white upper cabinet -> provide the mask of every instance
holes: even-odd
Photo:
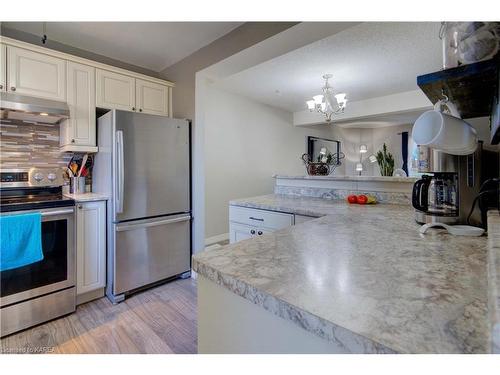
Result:
[[[31,44],[6,37],[0,36],[0,90],[28,96],[32,96],[66,102],[70,108],[70,119],[61,123],[61,137],[60,142],[62,151],[81,152],[97,152],[95,123],[96,107],[132,111],[165,116],[172,116],[172,82],[138,73]]]
[[[0,44],[0,91],[5,91],[6,89],[6,62],[7,64],[6,57],[6,46],[2,44]]]
[[[66,60],[16,47],[11,46],[7,46],[7,90],[15,93],[62,101],[66,101]]]
[[[96,103],[97,107],[132,111],[167,116],[169,115],[169,86],[150,81],[140,79],[104,70],[96,69]]]
[[[144,80],[136,79],[136,110],[140,112],[159,115],[168,116],[169,114],[169,87],[164,85]]]
[[[96,96],[96,103],[97,107],[112,109],[118,109],[132,111],[136,109],[135,102],[135,78],[128,76],[104,70],[98,69],[96,71],[96,83],[97,87]]]
[[[61,146],[64,146],[65,151],[96,152],[96,129],[95,68],[86,65],[68,61],[67,88],[67,101],[70,111],[70,118],[61,125]]]

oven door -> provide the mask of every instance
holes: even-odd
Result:
[[[1,307],[74,286],[75,282],[75,214],[74,206],[38,210],[9,212],[2,213],[2,215],[8,215],[23,214],[31,212],[40,212],[42,216],[42,248],[44,256],[43,260],[18,268],[0,272],[1,276],[0,290],[1,288],[0,301]]]

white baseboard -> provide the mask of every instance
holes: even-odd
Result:
[[[214,244],[218,242],[224,241],[229,239],[229,233],[225,233],[223,234],[222,234],[210,237],[205,239],[205,246],[208,246]]]

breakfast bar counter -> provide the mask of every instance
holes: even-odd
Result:
[[[420,234],[410,206],[393,204],[361,205],[348,205],[344,201],[279,195],[269,195],[232,201],[231,205],[256,208],[319,217],[313,220],[268,234],[197,254],[193,258],[193,267],[199,277],[199,352],[217,352],[222,349],[232,351],[222,344],[227,337],[236,352],[309,352],[358,353],[488,353],[491,349],[488,313],[488,237],[454,237],[439,229],[431,229],[425,234]],[[244,329],[250,316],[263,324],[263,331]],[[304,347],[286,346],[293,338],[301,337]],[[258,335],[264,335],[258,345],[245,347],[248,342],[259,341]],[[246,337],[246,344],[238,346],[241,335]],[[236,307],[231,311],[233,298]]]

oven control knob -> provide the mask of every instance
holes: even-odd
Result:
[[[35,180],[35,181],[39,182],[43,180],[44,178],[43,174],[38,172],[39,173],[35,173],[33,177]]]
[[[52,182],[56,180],[57,179],[57,175],[54,173],[49,173],[47,176],[48,180]]]

